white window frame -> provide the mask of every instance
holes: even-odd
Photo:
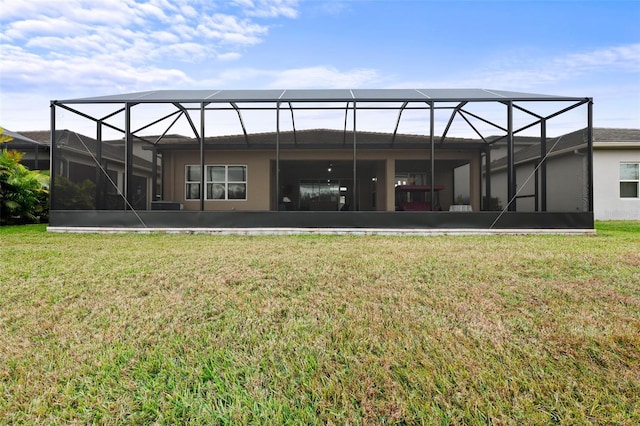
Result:
[[[205,201],[247,201],[248,197],[248,166],[245,164],[207,164],[204,169],[205,173],[205,187],[200,189],[205,191]],[[191,181],[187,180],[188,176],[189,167],[200,167],[196,164],[185,164],[185,175],[184,196],[186,201],[196,201],[201,198],[188,198],[189,193],[188,188],[189,184],[200,184],[200,180],[196,181]],[[224,184],[224,198],[209,198],[207,189],[209,184]],[[245,185],[245,194],[244,198],[229,198],[229,184],[241,184]],[[208,179],[209,175],[208,171],[210,167],[225,167],[225,172],[224,181],[214,181]],[[244,181],[229,180],[229,167],[244,167]]]
[[[636,197],[630,196],[622,196],[622,192],[619,186],[619,197],[622,199],[636,199],[640,198],[640,162],[636,162],[630,161],[632,162],[623,161],[625,162],[620,162],[620,166],[625,164],[636,165],[638,169],[638,178],[634,179],[624,179],[619,174],[619,185],[626,182],[631,183],[636,183]],[[621,170],[618,171],[621,173]]]

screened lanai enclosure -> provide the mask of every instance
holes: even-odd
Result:
[[[593,229],[592,162],[592,99],[477,89],[400,89],[348,90],[167,90],[51,101],[51,196],[50,229],[97,227],[101,228],[200,229],[258,228],[489,229]],[[585,149],[574,166],[558,170],[547,167],[547,158],[560,151],[566,134],[584,138]],[[536,153],[526,164],[519,164],[518,152]]]

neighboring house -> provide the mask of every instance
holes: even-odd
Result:
[[[60,154],[56,160],[55,167],[59,176],[65,177],[66,181],[78,185],[89,182],[93,192],[90,196],[89,205],[96,209],[106,209],[121,208],[124,204],[122,197],[125,165],[125,154],[122,140],[98,142],[93,138],[68,130],[56,130],[55,136]],[[19,133],[23,138],[21,142],[13,141],[6,146],[10,149],[15,149],[25,153],[22,163],[30,168],[50,170],[49,154],[51,133],[47,131],[24,131]],[[148,195],[152,188],[150,152],[137,152],[133,157],[133,177],[137,195],[130,201],[134,208],[146,209],[151,207]],[[63,201],[65,208],[74,208],[72,197],[67,196]],[[82,207],[88,203],[83,199]],[[162,179],[160,173],[157,179]]]
[[[594,129],[594,215],[596,220],[640,220],[640,129]]]
[[[1,144],[0,147],[11,150],[15,150],[24,153],[21,163],[25,166],[32,170],[49,170],[49,164],[50,158],[48,138],[44,140],[35,140],[24,134],[27,132],[13,132],[3,128],[3,134],[12,138],[11,141]],[[40,134],[49,134],[49,132],[34,132]]]
[[[589,188],[588,183],[587,133],[585,129],[547,140],[546,162],[540,162],[542,155],[539,145],[528,146],[515,152],[517,195],[514,201],[517,211],[588,211]],[[640,129],[621,129],[593,128],[593,181],[594,219],[599,220],[640,220],[640,195],[639,180],[640,158]],[[505,179],[507,162],[505,157],[497,159],[491,163],[492,179],[492,195],[498,199],[501,205],[507,203]],[[547,182],[562,182],[562,185],[547,185],[546,195],[542,189],[542,180],[545,173]]]

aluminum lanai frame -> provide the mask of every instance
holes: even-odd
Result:
[[[289,109],[295,135],[294,110],[345,109],[345,138],[348,112],[353,113],[353,174],[355,182],[357,165],[357,129],[356,122],[357,110],[398,110],[398,117],[391,142],[393,144],[403,110],[411,109],[430,109],[429,141],[431,168],[431,181],[434,181],[435,166],[434,113],[436,109],[447,109],[452,111],[449,121],[441,138],[441,145],[446,140],[447,134],[456,115],[461,116],[486,144],[492,144],[501,139],[507,139],[507,184],[508,211],[515,211],[516,192],[514,154],[514,135],[539,124],[541,128],[541,160],[546,154],[546,124],[548,120],[587,103],[587,120],[589,211],[593,211],[592,118],[592,98],[554,96],[515,92],[479,89],[332,89],[328,90],[160,90],[108,96],[51,101],[51,154],[54,159],[56,154],[55,131],[55,110],[60,107],[97,123],[97,139],[101,143],[101,129],[103,125],[123,133],[125,142],[125,173],[124,198],[129,201],[132,191],[132,138],[143,139],[138,132],[164,120],[177,115],[161,137],[151,144],[157,144],[181,116],[185,116],[200,146],[200,165],[204,168],[205,113],[216,110],[232,110],[237,113],[247,144],[251,140],[245,129],[241,111],[246,110],[270,110],[276,112],[276,202],[279,198],[280,109]],[[175,112],[154,121],[136,130],[131,130],[131,109],[137,104],[171,104],[177,108]],[[503,127],[465,109],[469,103],[488,103],[499,103],[507,106],[507,128]],[[547,116],[541,116],[520,106],[519,102],[570,102],[574,104]],[[125,105],[102,117],[93,117],[69,106],[82,104],[104,104]],[[468,116],[489,124],[506,134],[500,138],[489,142],[472,124]],[[533,117],[533,121],[520,129],[513,129],[513,109],[522,111]],[[546,165],[543,160],[540,170],[542,182],[542,211],[546,211]],[[110,118],[123,111],[125,115],[124,130],[105,121]],[[189,115],[190,110],[200,110],[200,126],[199,133]],[[51,200],[55,199],[54,179],[56,174],[55,165],[52,161],[52,175]],[[486,179],[486,191],[487,201],[490,197],[490,180]],[[204,191],[201,191],[200,209],[204,211]],[[204,188],[204,173],[201,177],[201,188]],[[433,206],[434,194],[432,190],[431,200]],[[344,104],[344,107],[335,107],[336,104]],[[198,104],[198,108],[188,106]],[[392,106],[399,103],[402,107]]]

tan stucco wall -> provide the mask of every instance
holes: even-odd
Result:
[[[274,184],[271,174],[271,162],[275,160],[275,151],[247,150],[243,151],[205,151],[205,165],[247,165],[247,200],[218,200],[205,201],[205,210],[237,210],[256,211],[272,209],[273,188]],[[377,170],[379,174],[375,186],[378,208],[393,211],[395,207],[394,188],[395,164],[396,160],[429,160],[429,152],[414,150],[390,150],[363,150],[357,152],[357,160],[368,161],[380,161]],[[182,203],[185,210],[199,210],[200,200],[185,200],[185,165],[199,164],[199,151],[185,151],[164,152],[164,199]],[[281,150],[280,160],[352,161],[353,157],[352,149],[338,150],[289,150]],[[477,154],[470,151],[453,151],[437,150],[436,160],[454,160],[466,159],[471,162],[473,171],[471,176],[472,202],[474,210],[479,210],[479,182],[474,182],[479,165]],[[446,188],[441,194],[443,209],[448,209],[452,196],[453,171],[444,171],[436,169],[438,179],[442,180]],[[374,189],[374,183],[366,183],[366,190],[370,192]]]
[[[210,151],[205,153],[205,164],[210,165],[218,164],[223,165],[247,165],[247,200],[211,200],[205,201],[205,210],[269,210],[270,192],[270,161],[271,153],[260,151]],[[165,154],[164,158],[166,174],[164,199],[182,203],[185,210],[200,210],[200,200],[185,200],[185,166],[199,164],[199,151],[176,151]]]

